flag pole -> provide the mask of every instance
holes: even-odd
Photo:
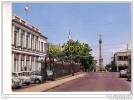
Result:
[[[26,20],[28,23],[28,15],[29,9],[28,4],[26,4],[24,9],[26,16]]]

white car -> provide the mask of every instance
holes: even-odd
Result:
[[[38,84],[42,82],[42,79],[41,72],[37,71],[33,71],[32,73],[31,71],[30,80],[31,78],[31,83],[35,83]]]
[[[29,85],[31,82],[30,76],[30,72],[28,71],[22,71],[24,72],[20,72],[18,75],[18,76],[21,80],[23,85]]]
[[[12,73],[12,87],[13,89],[22,87],[22,81],[19,79],[18,74],[19,73],[14,73],[16,72]]]
[[[127,77],[127,70],[125,69],[126,70],[121,70],[120,73],[120,77]]]

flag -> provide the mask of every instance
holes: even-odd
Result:
[[[29,9],[28,5],[26,5],[24,9],[25,12],[28,13]]]
[[[68,34],[68,39],[71,40],[72,40],[72,35],[71,37],[70,30]]]

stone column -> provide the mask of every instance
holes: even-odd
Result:
[[[12,52],[12,72],[15,72],[14,67],[14,54]]]
[[[12,45],[14,45],[14,25],[12,25]]]
[[[19,53],[18,57],[19,55],[18,64],[18,72],[22,71],[21,70],[21,55]]]

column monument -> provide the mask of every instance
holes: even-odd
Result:
[[[98,71],[105,71],[105,69],[103,65],[103,61],[102,52],[102,36],[103,35],[99,34],[99,66]]]

